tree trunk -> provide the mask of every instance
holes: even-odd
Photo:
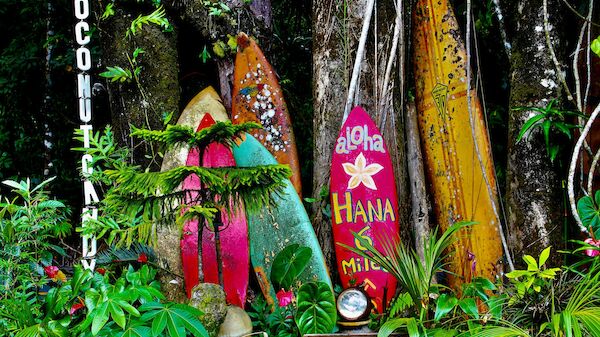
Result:
[[[315,198],[319,199],[320,191],[329,185],[331,158],[335,142],[340,130],[353,63],[364,17],[366,1],[328,0],[330,1],[313,1],[313,42],[314,152],[314,162],[313,181]],[[396,80],[398,62],[394,62],[393,72],[384,89],[384,80],[389,59],[395,60],[397,56],[390,57],[394,35],[395,11],[394,2],[390,1],[378,2],[373,14],[365,55],[362,59],[360,78],[356,91],[354,105],[361,105],[371,116],[382,132],[392,158],[397,181],[399,200],[399,222],[401,227],[408,223],[408,196],[406,162],[404,148],[405,144],[400,109]],[[333,278],[337,275],[331,228],[330,212],[327,199],[315,203],[313,223]],[[405,229],[401,228],[401,233],[409,233]]]
[[[516,138],[525,122],[535,114],[531,111],[521,110],[510,110],[507,179],[507,203],[509,234],[509,244],[515,257],[527,254],[538,256],[542,249],[551,245],[555,251],[563,246],[561,235],[563,217],[562,212],[563,196],[561,192],[560,176],[557,165],[553,165],[546,153],[544,140],[539,128],[517,143]],[[508,9],[509,27],[512,31],[511,80],[510,108],[531,106],[545,107],[551,99],[561,97],[562,89],[557,70],[551,58],[544,31],[543,0],[507,2]],[[560,33],[562,4],[558,1],[548,1],[550,38],[559,62],[563,63],[565,59],[563,39]],[[558,266],[560,262],[558,254],[553,254],[553,263]],[[521,258],[515,258],[515,262],[522,265]]]
[[[175,32],[163,32],[162,28],[153,24],[144,24],[142,30],[134,34],[130,33],[126,38],[126,31],[130,26],[132,18],[136,17],[141,13],[148,14],[152,12],[152,8],[120,8],[108,20],[100,22],[101,38],[104,60],[104,66],[118,66],[133,72],[138,65],[142,67],[139,76],[139,80],[135,78],[128,82],[108,82],[108,89],[111,109],[112,123],[115,136],[120,145],[129,147],[132,151],[134,163],[159,167],[158,156],[151,144],[130,138],[130,125],[150,129],[163,129],[162,117],[164,113],[176,113],[179,109],[179,97],[180,91],[178,79],[179,73],[177,46],[177,37]],[[136,48],[140,48],[145,51],[137,57],[137,65],[131,63],[132,55]]]

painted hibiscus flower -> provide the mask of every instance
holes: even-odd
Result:
[[[293,292],[291,290],[286,292],[284,289],[281,289],[276,295],[280,307],[285,307],[291,303],[293,303],[292,302],[294,298]]]

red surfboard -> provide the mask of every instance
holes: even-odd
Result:
[[[369,115],[361,107],[354,107],[341,129],[332,158],[330,195],[331,200],[333,235],[334,241],[361,249],[352,234],[354,232],[372,241],[375,248],[382,249],[382,239],[397,243],[399,239],[398,210],[397,192],[391,160],[381,134]],[[344,288],[354,285],[364,284],[367,292],[371,297],[378,311],[382,312],[385,293],[387,304],[392,299],[396,286],[396,279],[390,274],[382,270],[379,266],[336,244],[335,247],[338,270]]]
[[[249,259],[248,228],[243,207],[233,208],[233,215],[228,216],[224,210],[222,214],[223,230],[219,232],[220,236],[224,288],[229,303],[243,308],[246,300],[246,292],[249,280]],[[198,284],[198,245],[197,240],[198,220],[185,222],[181,244],[181,251],[186,290],[188,297],[190,297],[192,288]],[[200,155],[197,149],[190,150],[186,162],[186,166],[221,167],[235,167],[235,161],[230,149],[224,145],[212,142],[204,151],[202,162],[200,162]],[[215,233],[203,225],[202,240],[202,266],[204,277],[204,282],[218,284],[218,270],[216,254]],[[195,175],[191,175],[183,181],[183,190],[199,190],[201,186],[200,179]],[[198,131],[216,123],[208,112],[202,119],[198,127]],[[193,200],[196,195],[192,192],[189,196],[189,200]]]

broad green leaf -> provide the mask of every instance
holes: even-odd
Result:
[[[106,67],[107,70],[99,74],[102,78],[103,77],[111,79],[111,82],[124,82],[129,81],[133,79],[133,75],[129,69],[123,69],[122,67],[118,66],[113,67],[109,66]]]
[[[528,271],[537,271],[539,268],[537,264],[537,262],[532,256],[528,255],[524,255],[523,258],[524,262],[525,261],[528,266]]]
[[[125,315],[125,314],[122,308],[117,305],[114,301],[110,301],[109,304],[109,311],[112,318],[115,323],[123,329],[125,329],[126,322]]]
[[[435,321],[438,321],[449,312],[452,311],[457,304],[458,300],[453,294],[449,294],[443,293],[445,294],[440,295],[437,300],[435,313],[434,318]]]
[[[490,297],[486,303],[487,306],[490,314],[491,314],[493,318],[497,319],[501,319],[502,317],[503,307],[506,300],[506,295],[503,295],[495,297]]]
[[[591,50],[598,56],[600,56],[600,36],[597,37],[597,38],[593,40],[590,46]]]
[[[303,285],[298,292],[298,306],[295,319],[301,335],[310,334],[322,334],[331,333],[334,329],[337,318],[337,313],[334,295],[328,284],[321,282],[310,282]]]
[[[530,275],[531,273],[530,271],[522,270],[515,270],[511,272],[510,272],[504,275],[510,279],[513,279],[518,278],[524,276]]]
[[[95,309],[93,313],[92,329],[91,331],[93,336],[97,335],[98,333],[107,322],[109,318],[108,307],[108,302],[104,302]],[[89,314],[92,315],[92,313]]]
[[[475,299],[471,298],[462,298],[458,303],[459,307],[468,315],[474,318],[479,319],[479,314],[477,306]]]
[[[600,228],[600,190],[595,192],[595,196],[594,200],[589,196],[587,196],[580,198],[577,204],[577,209],[583,225],[587,228],[591,227],[594,232],[598,231]]]
[[[541,253],[539,257],[539,263],[540,269],[542,265],[543,266],[549,257],[550,255],[551,247],[546,247]]]
[[[276,289],[282,288],[289,290],[295,281],[297,279],[307,266],[312,256],[312,250],[307,247],[302,247],[298,244],[291,244],[278,253],[273,262],[270,277],[273,284]]]
[[[151,332],[149,327],[143,326],[131,326],[133,327],[128,327],[122,334],[120,337],[146,337],[150,336]]]

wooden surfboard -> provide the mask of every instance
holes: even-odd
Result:
[[[287,246],[296,243],[302,246],[309,247],[312,251],[312,257],[307,267],[300,276],[300,280],[304,282],[311,281],[318,281],[325,282],[331,286],[331,282],[325,262],[324,257],[311,223],[299,197],[290,181],[286,180],[286,186],[284,192],[280,195],[273,194],[274,204],[278,206],[274,208],[265,208],[260,214],[248,215],[248,221],[251,261],[262,291],[269,304],[275,303],[275,290],[270,281],[271,268],[275,256]],[[245,140],[232,149],[236,164],[240,167],[253,167],[261,165],[270,165],[277,164],[276,160],[263,145],[250,135],[246,135]]]
[[[458,23],[447,0],[418,0],[414,14],[414,57],[417,111],[426,169],[433,198],[437,221],[443,229],[458,221],[465,220],[478,222],[473,226],[462,231],[459,242],[453,247],[449,270],[457,275],[448,275],[450,285],[458,290],[463,282],[468,282],[474,276],[483,276],[493,280],[502,258],[502,250],[498,219],[493,208],[498,202],[491,150],[480,102],[475,90],[470,91],[473,123],[471,123],[468,111],[466,73],[466,51],[460,36]],[[484,168],[480,166],[475,145],[477,144]],[[488,194],[484,171],[493,192]],[[471,136],[473,127],[476,137]]]
[[[249,260],[248,229],[245,216],[244,208],[240,206],[233,207],[230,200],[230,206],[233,211],[232,215],[228,216],[227,212],[222,212],[223,230],[219,231],[220,239],[223,279],[226,296],[229,303],[243,308],[246,300],[246,293],[249,281]],[[184,223],[181,245],[182,262],[187,294],[190,298],[192,288],[198,283],[198,244],[197,240],[198,226],[198,219]],[[186,166],[223,167],[231,167],[236,165],[230,149],[223,144],[213,143],[205,148],[201,162],[199,150],[195,149],[190,150],[186,162]],[[219,284],[218,265],[216,253],[215,232],[202,225],[202,265],[204,282]],[[183,190],[201,190],[201,181],[197,176],[193,175],[185,179],[183,183]],[[197,129],[199,131],[216,123],[210,113],[206,113],[202,119]],[[193,195],[189,197],[193,201]]]
[[[360,107],[355,106],[342,126],[332,157],[330,190],[333,232],[338,270],[344,288],[364,284],[367,292],[373,300],[378,311],[382,312],[384,300],[387,304],[395,294],[396,280],[391,274],[383,270],[377,265],[338,245],[338,242],[361,249],[361,247],[352,234],[354,232],[371,241],[376,249],[383,249],[382,240],[399,243],[398,206],[396,186],[391,159],[383,138],[375,124],[366,112]]]
[[[292,170],[291,180],[298,194],[301,195],[300,169],[297,151],[289,113],[275,72],[254,40],[242,32],[237,37],[238,51],[235,61],[232,102],[232,123],[257,122],[263,126],[263,130],[256,130],[251,134],[266,147],[279,163],[289,165]]]

